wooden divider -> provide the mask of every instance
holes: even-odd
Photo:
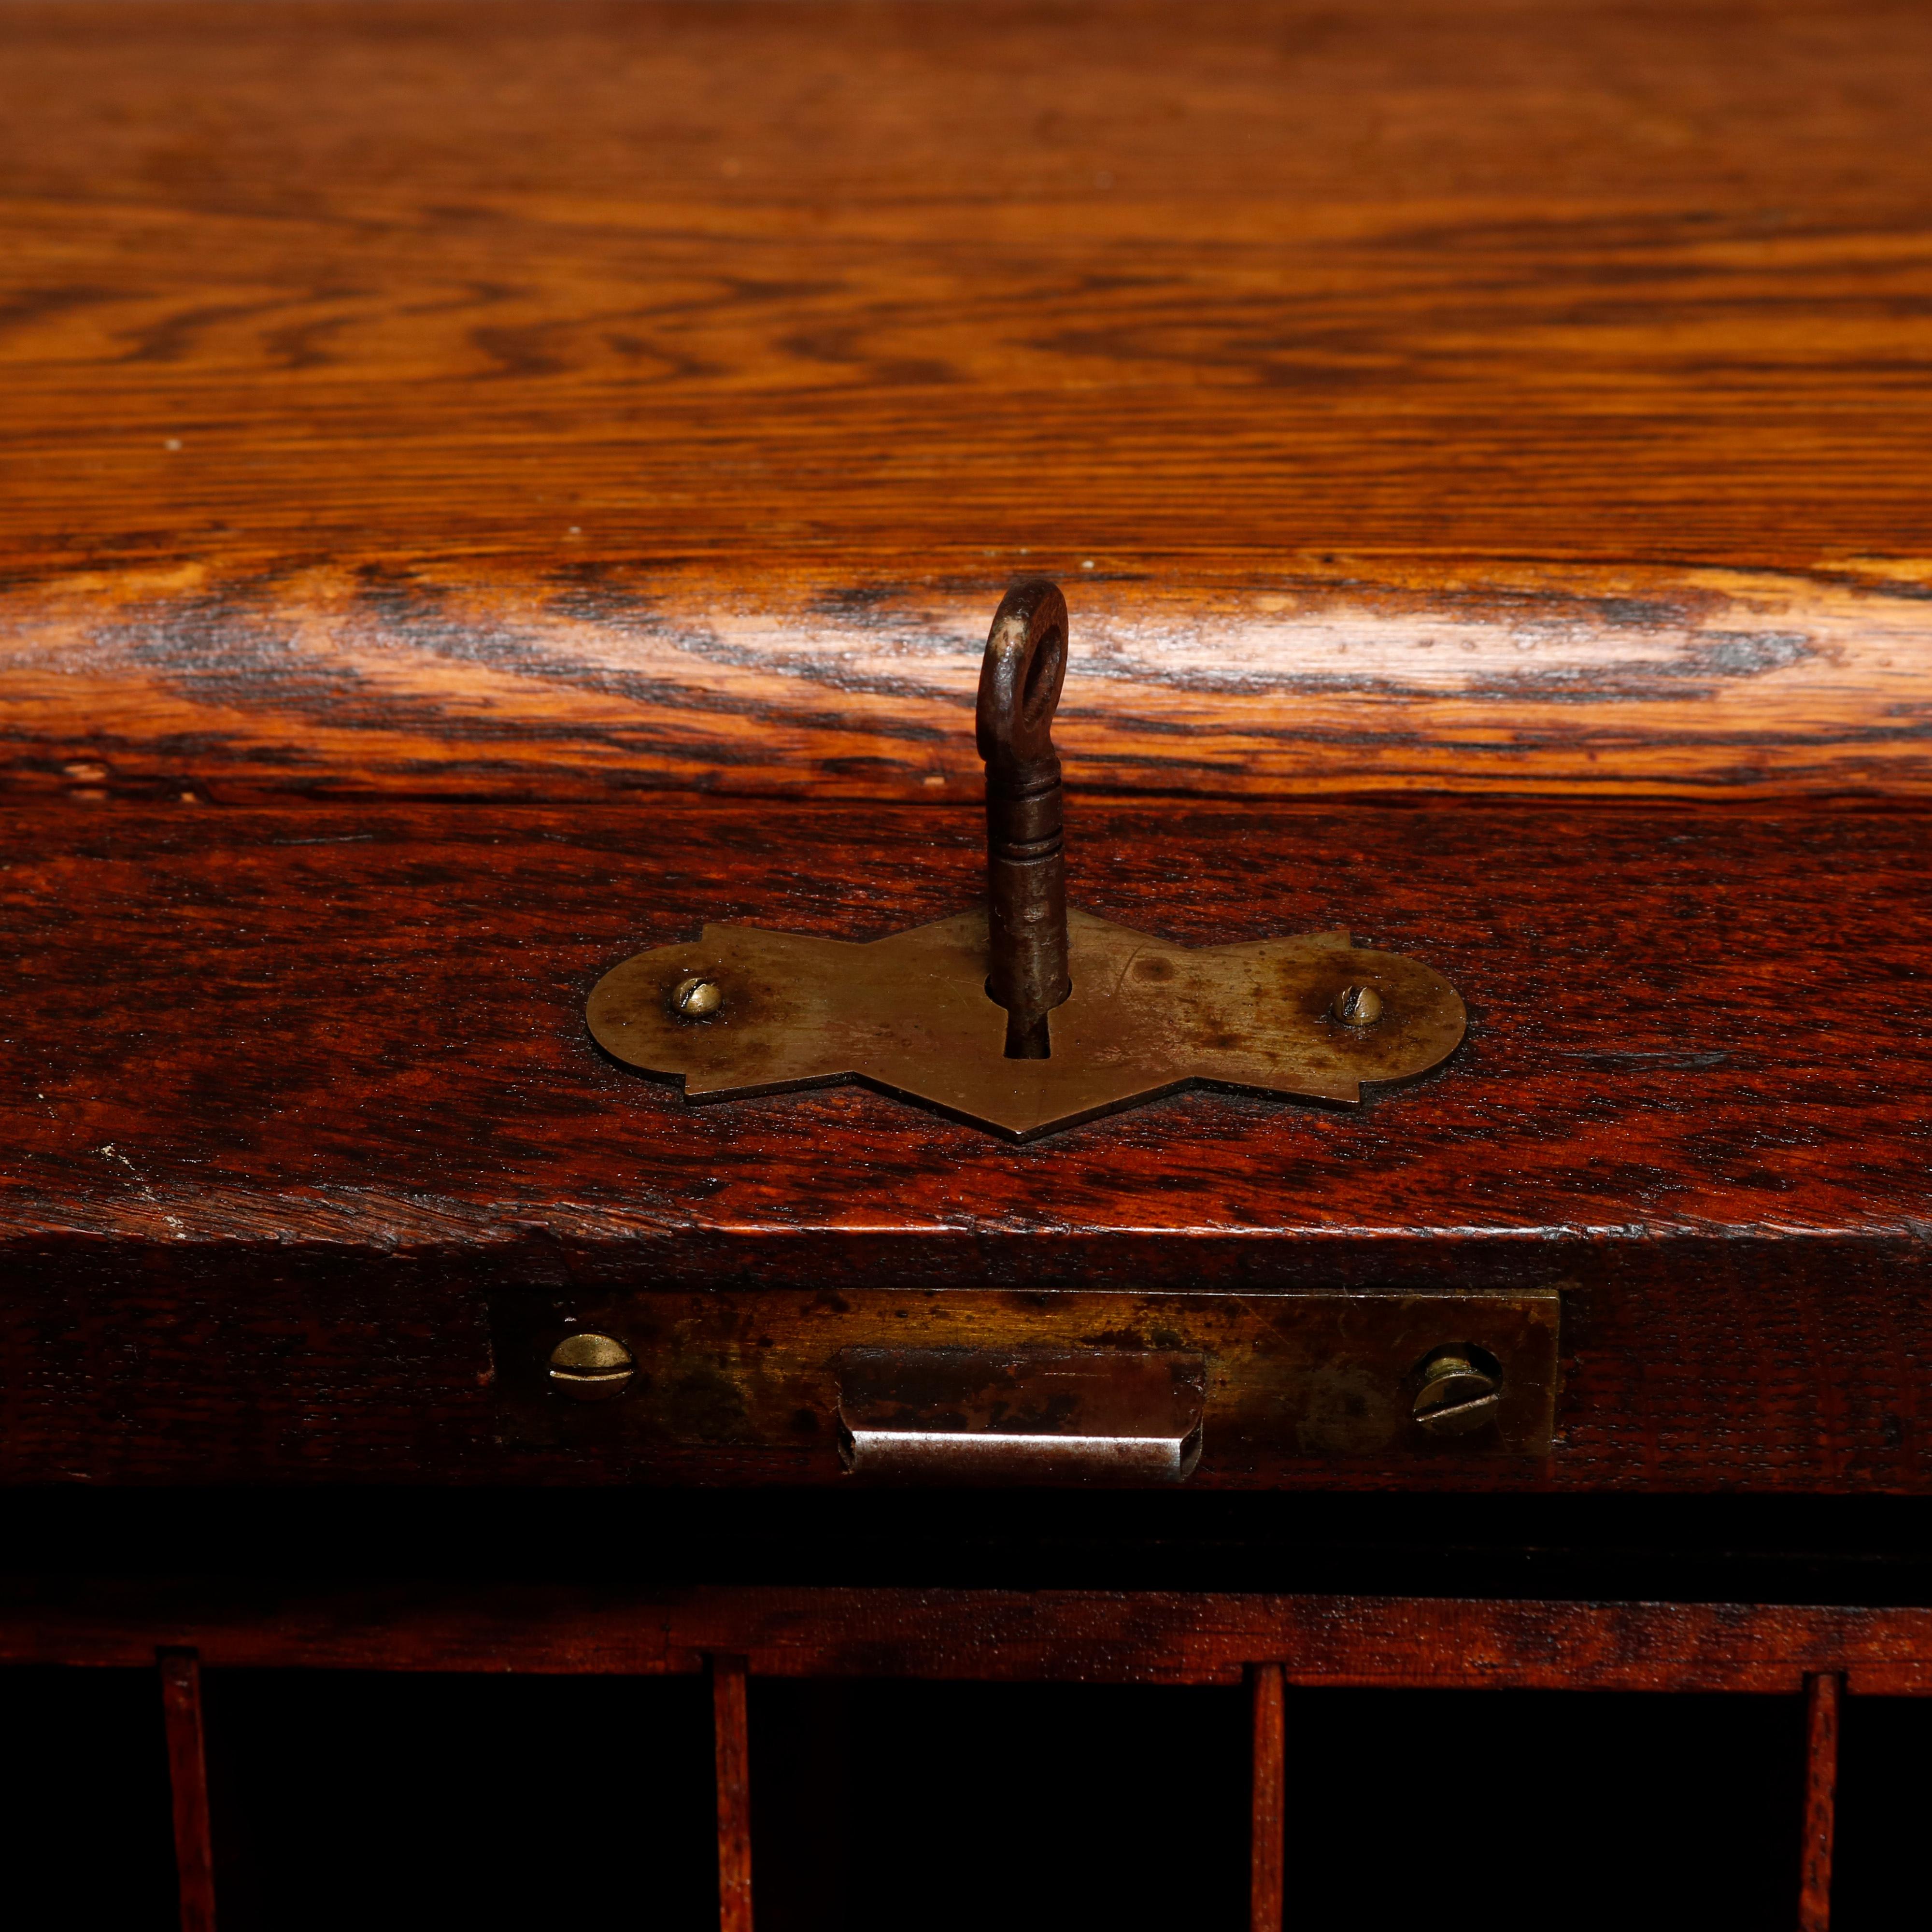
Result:
[[[752,1857],[747,1667],[742,1656],[719,1655],[710,1659],[713,1700],[721,1932],[752,1932]]]
[[[274,1604],[130,1599],[88,1586],[58,1600],[0,1601],[0,1664],[159,1664],[172,1786],[183,1932],[214,1932],[215,1908],[200,1680],[204,1661],[222,1666],[650,1674],[710,1671],[714,1717],[721,1932],[753,1932],[748,1678],[754,1675],[1247,1684],[1252,1720],[1252,1932],[1281,1932],[1286,1918],[1287,1693],[1294,1685],[1779,1692],[1805,1697],[1808,1718],[1799,1932],[1828,1932],[1839,1714],[1846,1694],[1932,1694],[1932,1613],[1924,1610],[1208,1595],[1137,1593],[704,1589],[623,1600],[560,1590],[342,1592]]]
[[[1799,1932],[1828,1932],[1840,1705],[1845,1679],[1839,1674],[1828,1672],[1812,1675],[1806,1679],[1806,1787],[1802,1838],[1802,1862],[1798,1920]]]
[[[216,1921],[213,1859],[200,1662],[193,1650],[164,1648],[158,1654],[170,1780],[182,1932],[214,1932]]]
[[[1286,1856],[1285,1784],[1286,1746],[1285,1693],[1282,1668],[1277,1663],[1253,1666],[1250,1673],[1252,1726],[1251,1857],[1251,1932],[1282,1932]]]

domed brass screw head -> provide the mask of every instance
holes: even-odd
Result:
[[[1494,1420],[1499,1406],[1498,1379],[1462,1354],[1451,1352],[1437,1356],[1426,1365],[1411,1408],[1414,1420],[1432,1433],[1445,1436],[1471,1432]]]
[[[723,990],[716,982],[700,976],[693,976],[680,981],[671,991],[669,1004],[674,1012],[686,1019],[706,1020],[717,1015],[723,1004]]]
[[[635,1375],[635,1360],[628,1348],[615,1337],[601,1333],[584,1331],[572,1334],[555,1347],[549,1358],[549,1380],[554,1389],[571,1400],[584,1402],[605,1400],[621,1394]]]
[[[1380,995],[1372,988],[1360,985],[1350,985],[1337,994],[1330,1007],[1334,1018],[1350,1027],[1364,1028],[1375,1023],[1382,1015],[1383,1004]]]

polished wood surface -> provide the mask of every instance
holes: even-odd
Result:
[[[1364,14],[1299,4],[8,4],[0,140],[0,629],[6,778],[17,788],[225,797],[353,792],[564,800],[657,787],[950,797],[977,782],[965,726],[988,614],[1015,577],[1049,571],[1073,602],[1073,668],[1060,736],[1076,786],[1216,791],[1925,792],[1932,346],[1932,15],[1904,0],[1629,4],[1406,0]]]
[[[86,1471],[98,1479],[837,1480],[823,1442],[746,1448],[724,1426],[638,1465],[615,1456],[596,1424],[546,1446],[506,1438],[484,1313],[495,1291],[713,1297],[722,1322],[778,1320],[753,1290],[836,1292],[840,1284],[1198,1292],[1552,1290],[1564,1297],[1558,1444],[1549,1462],[1520,1468],[1474,1455],[1203,1469],[1197,1484],[1922,1489],[1932,1478],[1924,1420],[1924,1149],[1932,1069],[1916,986],[1932,960],[1923,884],[1932,830],[1910,812],[1086,806],[1069,824],[1072,898],[1120,922],[1193,944],[1336,928],[1430,962],[1465,994],[1471,1034],[1443,1069],[1354,1111],[1196,1092],[1019,1148],[860,1088],[698,1106],[600,1056],[584,1030],[584,995],[615,959],[716,920],[864,938],[946,914],[979,893],[980,826],[970,811],[720,803],[626,808],[62,807],[8,818],[0,906],[10,950],[0,1250],[8,1268],[6,1468],[18,1479]]]
[[[1334,929],[1427,962],[1462,990],[1472,1014],[1466,1042],[1440,1070],[1354,1110],[1202,1093],[1171,1097],[1018,1148],[899,1100],[843,1087],[700,1106],[600,1054],[585,1028],[584,996],[611,961],[716,921],[866,939],[944,916],[980,893],[977,814],[745,802],[634,810],[396,807],[246,812],[82,807],[9,816],[0,915],[10,950],[6,1240],[15,1253],[61,1234],[156,1243],[159,1266],[238,1241],[342,1240],[374,1254],[453,1242],[511,1251],[538,1233],[618,1255],[675,1234],[665,1285],[707,1286],[720,1264],[782,1276],[792,1254],[878,1252],[959,1284],[986,1280],[1000,1255],[1051,1250],[1068,1281],[1108,1281],[1109,1242],[1184,1238],[1206,1281],[1240,1281],[1256,1238],[1295,1235],[1304,1285],[1442,1279],[1438,1241],[1495,1259],[1613,1226],[1645,1244],[1730,1239],[1802,1247],[1800,1233],[1910,1240],[1921,1200],[1929,1042],[1914,987],[1932,951],[1922,882],[1932,831],[1916,814],[1091,806],[1070,825],[1071,897],[1110,919],[1192,945]]]

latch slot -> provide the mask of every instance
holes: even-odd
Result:
[[[1200,1459],[1207,1377],[1204,1358],[1197,1354],[1108,1352],[921,1350],[856,1348],[842,1351],[837,1363],[840,1458],[850,1474],[899,1481],[1008,1484],[1178,1484],[1190,1474]]]

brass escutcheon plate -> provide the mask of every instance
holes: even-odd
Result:
[[[847,1438],[868,1428],[1010,1426],[1031,1412],[1100,1434],[1168,1434],[1180,1460],[1112,1472],[1124,1479],[1212,1488],[1264,1489],[1376,1472],[1400,1484],[1444,1480],[1475,1465],[1553,1454],[1562,1310],[1560,1290],[1186,1292],[1069,1288],[856,1286],[830,1288],[496,1287],[489,1298],[499,1423],[506,1441],[538,1449],[580,1445],[614,1480],[836,1483],[854,1466]],[[1127,1381],[1156,1373],[1169,1393],[1163,1430],[1133,1426],[1144,1399],[1062,1406],[1036,1389],[996,1415],[998,1391],[976,1395],[978,1372],[997,1357],[1018,1370],[1115,1356]],[[1439,1435],[1420,1420],[1429,1366],[1450,1352],[1494,1370],[1499,1395],[1472,1432]],[[635,1379],[614,1400],[588,1403],[564,1399],[548,1373],[559,1342],[586,1330],[617,1340],[636,1364]],[[991,1471],[993,1480],[1091,1480],[1089,1467]],[[886,1478],[933,1480],[932,1467]],[[950,1357],[957,1375],[934,1374]]]
[[[1411,1079],[1442,1062],[1464,1037],[1463,1002],[1445,980],[1418,960],[1354,946],[1348,932],[1334,932],[1204,948],[1182,947],[1074,908],[1068,914],[1072,994],[1050,1014],[1051,1056],[1042,1060],[1006,1058],[1006,1012],[987,996],[988,928],[984,907],[863,945],[743,926],[706,926],[696,940],[638,954],[605,974],[590,996],[586,1020],[597,1043],[621,1061],[682,1083],[688,1100],[710,1102],[855,1080],[1023,1141],[1196,1084],[1355,1104],[1364,1084]],[[1352,986],[1372,988],[1381,1004],[1372,1023],[1351,1026],[1335,1016],[1336,998]],[[677,1010],[674,995],[695,980],[717,988],[716,1004],[700,1018]]]

